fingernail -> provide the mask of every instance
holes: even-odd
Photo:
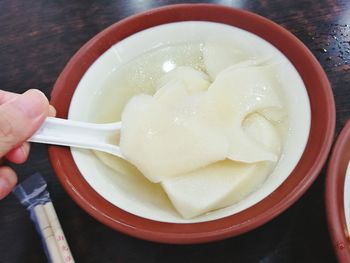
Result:
[[[9,186],[8,181],[1,177],[0,178],[0,200],[4,198],[7,194],[9,191]]]
[[[26,143],[23,143],[21,147],[21,149],[23,153],[24,156],[28,156],[30,149],[30,145],[27,141]]]
[[[20,108],[24,113],[27,117],[32,119],[42,115],[42,114],[46,113],[47,109],[48,101],[44,94],[38,90],[33,89],[27,91],[13,100],[12,103],[15,103],[16,107]]]
[[[56,115],[56,109],[51,105],[49,105],[49,116],[51,117],[55,117]]]

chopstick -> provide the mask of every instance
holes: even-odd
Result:
[[[48,202],[43,205],[40,204],[34,207],[34,211],[40,230],[42,233],[43,239],[46,245],[48,253],[52,263],[75,263],[71,253],[67,242],[52,202]]]

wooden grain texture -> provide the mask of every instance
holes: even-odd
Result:
[[[46,147],[41,145],[34,145],[30,158],[25,164],[14,167],[20,176],[20,181],[36,171],[41,172],[48,182],[52,198],[76,262],[169,262],[262,262],[336,262],[326,225],[324,201],[324,171],[306,194],[294,205],[280,216],[258,229],[244,235],[226,240],[209,244],[180,246],[157,244],[140,240],[123,235],[104,226],[82,211],[67,195],[58,183],[48,161]],[[71,56],[89,39],[104,28],[125,17],[155,7],[184,1],[151,1],[133,0],[128,1],[58,0],[54,1],[34,0],[0,0],[0,89],[16,92],[22,92],[32,87],[40,88],[48,97],[57,77]],[[342,128],[350,113],[350,1],[346,0],[262,0],[252,1],[240,0],[226,1],[201,1],[226,5],[246,9],[266,17],[280,24],[292,32],[307,45],[323,66],[331,82],[335,97],[337,110],[337,133]],[[46,262],[39,238],[26,212],[12,195],[0,202],[0,263]],[[195,3],[200,1],[186,1]]]

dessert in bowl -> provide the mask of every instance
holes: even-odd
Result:
[[[334,102],[326,76],[310,52],[292,35],[272,22],[247,12],[214,5],[178,5],[158,9],[131,17],[114,25],[102,32],[85,45],[70,61],[56,82],[51,101],[58,109],[59,116],[89,122],[112,122],[122,119],[122,134],[120,142],[127,158],[134,166],[116,157],[84,150],[50,147],[50,156],[58,176],[68,192],[85,210],[104,223],[116,229],[138,237],[156,241],[179,243],[205,242],[239,234],[262,224],[283,211],[304,192],[316,177],[328,153],[334,128]],[[173,108],[190,110],[177,110],[175,118],[190,127],[192,136],[182,136],[184,130],[167,131],[167,135],[156,139],[159,146],[131,128],[142,126],[147,132],[156,127],[165,129],[167,120],[174,113]],[[228,118],[231,108],[226,106],[237,96],[235,110],[243,113],[238,125],[233,125],[237,119]],[[165,158],[172,164],[156,176],[156,171],[149,168],[159,167]],[[210,133],[212,122],[224,123],[215,133]],[[235,95],[231,95],[228,83],[239,83]],[[173,152],[166,148],[168,143],[179,147]],[[198,116],[206,116],[200,120],[192,118],[193,112]],[[203,132],[207,132],[205,139],[199,140]],[[314,111],[319,103],[325,106]],[[138,136],[124,138],[132,133]],[[185,146],[195,140],[196,144]],[[146,149],[146,153],[138,155]]]
[[[308,98],[305,87],[299,75],[290,62],[275,48],[265,41],[241,29],[212,22],[193,21],[170,23],[139,32],[114,45],[92,64],[81,80],[72,99],[68,117],[75,120],[104,123],[122,121],[120,144],[122,152],[128,161],[103,153],[89,154],[85,151],[72,149],[74,160],[85,179],[102,197],[122,209],[139,216],[158,221],[177,223],[186,223],[212,220],[239,212],[255,204],[275,190],[289,175],[298,161],[306,145],[310,123],[310,111]],[[254,131],[261,135],[270,150],[259,147],[259,137],[254,141]],[[229,133],[228,143],[223,133]],[[186,29],[190,36],[183,34]],[[216,208],[225,208],[211,212]]]

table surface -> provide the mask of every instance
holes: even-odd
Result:
[[[324,197],[325,168],[305,195],[284,213],[263,226],[241,236],[208,244],[180,246],[154,243],[136,239],[112,230],[95,220],[74,203],[58,182],[48,160],[47,147],[42,145],[33,145],[29,160],[23,165],[13,166],[22,180],[35,172],[41,172],[47,181],[52,198],[76,262],[253,262],[336,262],[326,223]],[[0,0],[0,89],[21,93],[30,88],[39,88],[49,97],[55,80],[71,56],[87,41],[106,27],[130,15],[159,6],[185,2],[183,1],[156,1],[136,0],[124,1],[62,0],[54,1],[34,0]],[[296,35],[313,53],[322,65],[330,80],[336,101],[337,115],[336,135],[341,130],[350,113],[350,0],[259,0],[255,1],[243,0],[201,1],[246,9],[266,17],[278,23]],[[12,195],[0,201],[0,263],[46,262],[41,243],[27,212]]]

